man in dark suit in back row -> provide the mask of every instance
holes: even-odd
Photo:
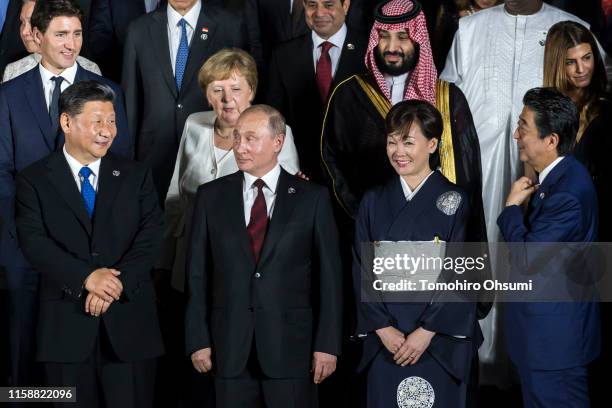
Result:
[[[47,0],[37,1],[31,19],[35,40],[40,49],[41,61],[37,66],[24,74],[0,86],[0,182],[0,216],[3,220],[0,264],[5,265],[9,285],[10,319],[10,329],[12,356],[12,380],[15,385],[27,385],[33,381],[32,371],[38,273],[30,267],[24,258],[17,243],[14,219],[14,190],[16,173],[32,163],[61,148],[64,136],[59,127],[58,101],[61,92],[70,85],[83,80],[94,80],[107,84],[116,93],[115,108],[118,134],[111,150],[126,157],[131,155],[127,121],[120,88],[109,80],[85,70],[76,63],[82,44],[82,13],[74,0]]]
[[[65,144],[62,149],[24,169],[17,177],[16,220],[20,244],[28,261],[40,274],[40,310],[38,328],[37,359],[44,363],[48,386],[77,386],[76,407],[97,408],[101,399],[109,407],[144,408],[153,406],[153,389],[155,374],[155,358],[164,352],[157,318],[152,280],[150,274],[162,232],[162,218],[150,170],[141,164],[107,153],[117,133],[113,103],[115,95],[110,87],[94,81],[81,81],[65,90],[60,97],[60,123],[65,135]]]
[[[201,186],[197,194],[187,258],[188,290],[189,296],[186,319],[187,350],[197,372],[214,370],[217,407],[262,407],[275,408],[296,407],[311,408],[317,406],[316,385],[335,370],[341,342],[342,306],[341,274],[337,235],[329,194],[325,188],[290,175],[279,166],[277,159],[284,141],[285,123],[278,111],[266,105],[254,105],[243,112],[234,130],[234,152],[240,171]]]
[[[354,74],[365,71],[364,58],[367,46],[368,35],[351,28],[347,28],[345,21],[351,2],[350,0],[304,0],[304,13],[306,24],[311,31],[299,37],[278,46],[272,54],[268,88],[266,94],[266,102],[280,110],[293,130],[296,146],[300,159],[301,170],[312,180],[320,183],[324,181],[321,162],[320,143],[324,109],[329,95],[336,85]]]

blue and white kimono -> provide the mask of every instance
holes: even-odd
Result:
[[[423,183],[410,201],[406,199],[399,176],[394,178],[385,185],[368,191],[362,200],[356,225],[353,270],[358,312],[357,333],[362,336],[367,335],[364,339],[364,353],[359,369],[367,369],[368,408],[463,408],[466,404],[466,393],[472,360],[482,339],[476,316],[476,304],[469,302],[456,303],[424,302],[387,302],[373,303],[361,301],[362,269],[362,244],[377,241],[433,241],[436,237],[445,242],[464,242],[469,213],[469,205],[465,191],[450,182],[439,172],[435,170]],[[374,330],[388,326],[395,327],[407,335],[420,326],[436,333],[427,349],[416,364],[402,367],[395,363],[392,355],[383,345]]]

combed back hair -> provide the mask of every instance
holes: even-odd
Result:
[[[83,19],[83,14],[78,4],[75,0],[37,0],[31,17],[31,24],[33,28],[37,28],[40,32],[45,33],[52,19],[56,17],[77,17],[82,23]]]
[[[416,100],[405,100],[393,106],[386,116],[385,123],[385,127],[387,136],[398,135],[403,142],[408,138],[410,130],[413,124],[419,126],[423,135],[429,140],[436,138],[439,144],[443,130],[443,121],[440,112],[428,102]],[[435,169],[439,167],[440,162],[438,148],[436,151],[430,155],[429,163],[431,168]]]
[[[98,82],[89,80],[87,81],[80,81],[70,86],[60,94],[59,101],[59,113],[66,113],[72,117],[76,116],[82,112],[85,104],[88,102],[109,102],[114,103],[115,99],[115,93],[109,86]]]
[[[261,104],[251,106],[243,111],[241,115],[244,115],[248,113],[262,113],[266,115],[268,119],[268,127],[274,137],[286,133],[286,124],[285,119],[279,111],[269,105]]]
[[[244,76],[254,95],[256,92],[258,84],[258,75],[255,61],[252,56],[243,50],[236,48],[226,48],[217,52],[207,59],[200,69],[198,76],[198,81],[201,89],[206,93],[206,89],[210,82],[229,79],[232,74],[238,74]]]
[[[535,124],[539,134],[539,138],[542,139],[553,133],[557,134],[559,138],[557,149],[558,156],[568,155],[573,148],[578,128],[579,120],[578,110],[572,100],[555,88],[547,87],[549,88],[535,88],[528,90],[523,99],[523,104],[535,114]]]

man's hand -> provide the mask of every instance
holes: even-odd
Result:
[[[405,341],[400,348],[394,355],[394,359],[397,364],[403,366],[416,364],[429,345],[433,337],[436,333],[425,329],[421,327],[419,327],[406,337]]]
[[[85,304],[85,313],[90,314],[95,317],[99,316],[106,312],[110,306],[112,302],[108,302],[92,293],[89,293],[86,299]]]
[[[532,193],[536,191],[539,185],[534,184],[534,183],[530,178],[523,176],[516,181],[512,186],[509,194],[506,201],[506,207],[510,206],[515,205],[519,206],[523,204]]]
[[[212,369],[211,348],[210,347],[201,349],[191,354],[191,360],[194,367],[199,373],[204,373],[208,372]]]
[[[123,290],[123,286],[120,280],[116,277],[120,275],[120,272],[114,269],[104,268],[100,268],[93,271],[85,280],[85,289],[89,292],[94,294],[105,301],[110,303],[114,300],[119,300],[120,297]]]
[[[337,356],[322,352],[313,352],[312,370],[314,374],[314,383],[319,384],[334,372],[336,368]]]
[[[390,326],[376,330],[376,334],[378,335],[386,349],[392,354],[395,354],[400,348],[404,342],[405,338],[404,334],[400,331],[394,327]]]

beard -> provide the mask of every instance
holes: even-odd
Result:
[[[394,52],[381,52],[377,46],[374,51],[376,64],[381,72],[394,76],[398,76],[410,72],[415,68],[419,58],[419,49],[418,44],[415,44],[414,52],[407,54],[400,51]],[[399,62],[391,64],[386,62],[384,58],[388,55],[395,55],[401,58]]]

